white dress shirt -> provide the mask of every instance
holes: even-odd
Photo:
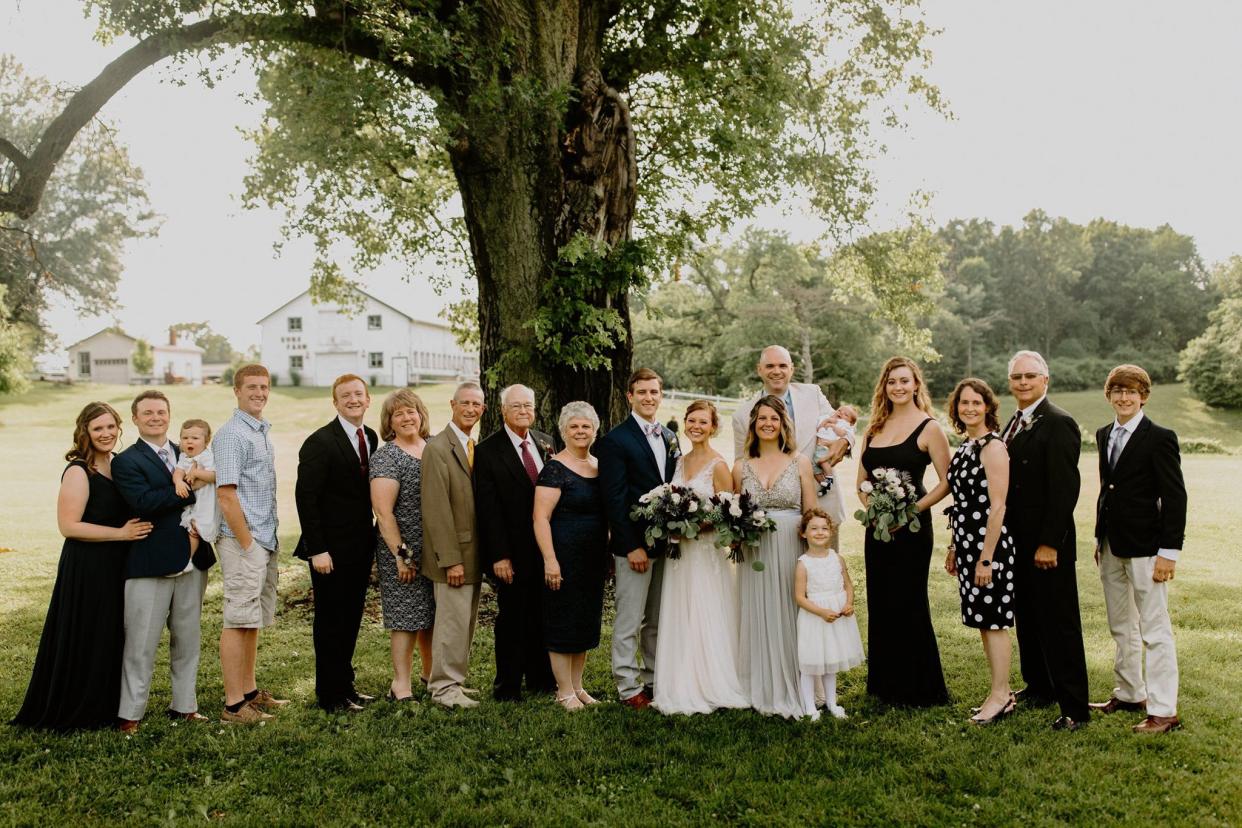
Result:
[[[356,455],[360,453],[357,431],[364,426],[360,425],[356,426],[352,424],[342,416],[338,414],[338,421],[344,430],[352,447],[353,447]],[[369,447],[364,428],[363,433],[363,445],[365,446],[369,457]],[[364,459],[359,455],[360,462]]]
[[[543,469],[544,462],[529,429],[525,438],[518,436],[506,423],[503,427],[511,441],[518,456],[519,461],[522,462],[522,442],[526,442],[531,455],[533,458],[537,473]]]
[[[164,443],[160,445],[153,442],[142,436],[142,441],[147,444],[158,457],[160,450],[166,451],[167,460],[165,464],[174,468],[178,460],[176,452],[174,452],[171,441],[166,438]]]
[[[649,421],[632,411],[633,418],[644,431],[644,435],[656,461],[662,480],[666,479],[667,450],[662,435],[662,429],[657,431],[654,435],[649,433],[648,429],[653,425],[659,425],[655,420]]]
[[[471,439],[470,435],[460,429],[451,419],[448,424],[460,443],[464,451],[467,453],[467,457],[469,457],[469,443]]]

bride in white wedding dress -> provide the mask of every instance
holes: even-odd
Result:
[[[713,545],[713,535],[710,531],[695,539],[681,541],[681,558],[665,560],[656,655],[654,708],[665,714],[708,713],[719,708],[747,708],[751,704],[742,689],[738,673],[739,623],[738,574],[726,551]],[[688,406],[683,429],[693,448],[679,459],[672,483],[692,489],[705,499],[720,491],[732,491],[730,467],[708,442],[718,428],[718,414],[710,402],[699,400]]]

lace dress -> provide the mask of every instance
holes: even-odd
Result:
[[[719,708],[745,708],[751,705],[741,686],[738,672],[739,602],[737,567],[729,560],[725,551],[714,546],[711,531],[695,539],[681,541],[681,557],[664,562],[655,671],[658,679],[653,707],[665,714],[707,713]],[[690,488],[705,499],[715,494],[712,476],[715,466],[724,462],[716,457],[690,480],[684,479],[684,456],[678,460],[672,483]]]
[[[740,567],[741,623],[739,666],[742,688],[746,692],[752,707],[761,713],[792,718],[815,715],[814,703],[800,681],[797,639],[797,606],[793,597],[795,570],[802,546],[798,533],[801,514],[801,488],[796,461],[792,461],[768,488],[764,488],[747,458],[743,463],[742,487],[775,521],[776,529],[762,535],[757,551],[747,554],[747,562]],[[763,564],[763,571],[755,571],[752,564],[755,559]]]

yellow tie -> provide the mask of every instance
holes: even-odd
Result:
[[[467,454],[468,464],[471,470],[473,469],[475,442],[472,438],[468,438],[467,447]]]

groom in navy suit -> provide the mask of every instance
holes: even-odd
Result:
[[[633,413],[598,442],[595,451],[599,461],[599,475],[611,535],[610,548],[616,559],[616,611],[612,647],[612,669],[622,703],[640,709],[651,704],[655,679],[653,671],[658,630],[664,546],[660,541],[649,547],[644,540],[645,526],[630,519],[629,514],[642,495],[659,485],[671,481],[680,452],[675,434],[655,420],[662,400],[662,378],[654,371],[644,368],[636,370],[627,381],[627,399]],[[639,664],[639,640],[643,661]]]

